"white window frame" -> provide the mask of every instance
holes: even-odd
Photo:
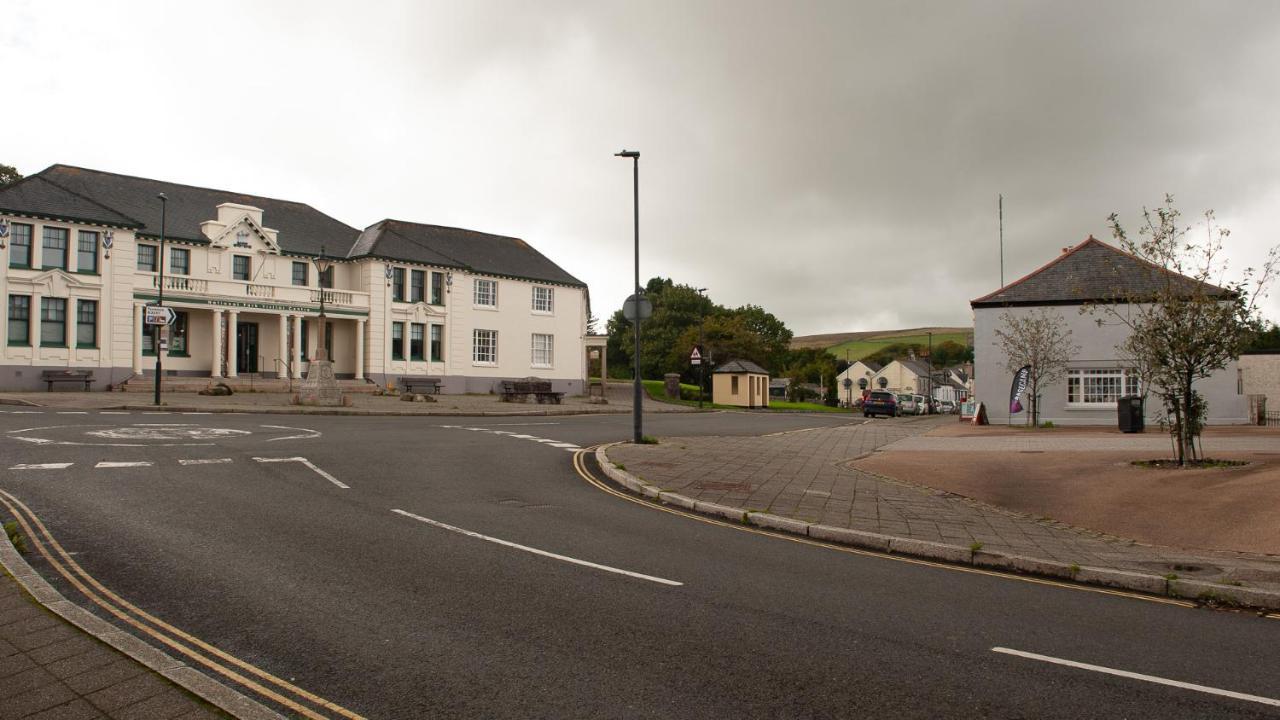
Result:
[[[1141,383],[1136,373],[1128,368],[1075,368],[1067,370],[1066,381],[1066,407],[1076,409],[1103,409],[1116,407],[1119,397],[1141,394]],[[1103,384],[1112,384],[1110,389]]]
[[[480,366],[497,366],[498,353],[498,331],[487,329],[473,329],[473,365]]]
[[[490,309],[497,309],[498,303],[498,280],[479,278],[475,278],[473,282],[473,306],[477,308]],[[481,290],[485,288],[488,290]]]
[[[552,368],[554,365],[554,334],[548,334],[532,333],[531,361],[531,366],[537,368]]]
[[[532,312],[539,314],[545,314],[550,315],[554,313],[554,288],[545,286],[535,286],[532,287]]]

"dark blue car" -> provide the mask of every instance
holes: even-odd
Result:
[[[863,402],[864,417],[870,417],[876,415],[883,415],[891,417],[898,415],[897,399],[892,392],[875,390],[868,393]]]

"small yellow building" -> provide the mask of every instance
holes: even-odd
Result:
[[[718,404],[752,408],[769,406],[769,373],[758,365],[747,360],[733,360],[714,370],[712,393],[713,403]]]

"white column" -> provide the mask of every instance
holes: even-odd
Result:
[[[31,299],[31,306],[29,316],[29,325],[31,329],[31,333],[32,355],[33,359],[39,359],[41,355],[42,321],[42,296],[37,292],[33,292]],[[32,252],[35,252],[34,247]]]
[[[278,344],[278,356],[279,363],[277,371],[277,377],[284,377],[287,375],[288,349],[287,337],[288,329],[288,319],[286,315],[282,314],[278,316],[278,331],[279,335]]]
[[[292,367],[292,378],[297,379],[302,379],[301,356],[302,349],[301,340],[301,329],[302,317],[298,315],[292,316],[293,330]]]
[[[365,379],[365,324],[364,320],[356,320],[356,379],[359,380]]]
[[[222,377],[222,359],[223,347],[222,328],[223,310],[217,309],[212,311],[212,319],[213,325],[212,334],[212,364],[210,375],[213,379]]]
[[[238,362],[237,335],[238,311],[228,311],[227,342],[228,351],[227,374],[227,378],[234,378],[238,376]]]
[[[140,375],[143,371],[142,334],[145,326],[143,321],[144,317],[144,305],[134,305],[133,320],[133,340],[132,344],[133,352],[133,372]]]

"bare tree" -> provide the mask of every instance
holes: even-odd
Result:
[[[1016,373],[1021,367],[1030,366],[1028,380],[1031,398],[1031,422],[1034,428],[1039,426],[1039,395],[1041,387],[1062,379],[1065,374],[1069,360],[1080,348],[1071,341],[1071,333],[1061,313],[1042,307],[1020,315],[1005,312],[1001,317],[1002,325],[995,330],[997,345],[1005,353],[1005,370]]]
[[[1221,253],[1230,231],[1217,225],[1212,209],[1204,213],[1202,240],[1194,227],[1181,225],[1172,195],[1166,195],[1163,205],[1153,210],[1145,208],[1137,239],[1130,237],[1114,212],[1108,219],[1114,235],[1123,250],[1149,264],[1149,274],[1117,288],[1111,302],[1090,304],[1085,311],[1101,314],[1128,327],[1130,335],[1116,349],[1143,382],[1144,391],[1158,394],[1164,403],[1179,465],[1199,458],[1195,443],[1203,425],[1208,405],[1195,389],[1194,383],[1224,368],[1263,325],[1255,301],[1264,296],[1280,260],[1280,245],[1271,249],[1260,271],[1247,267],[1238,281],[1225,280],[1227,264]]]

